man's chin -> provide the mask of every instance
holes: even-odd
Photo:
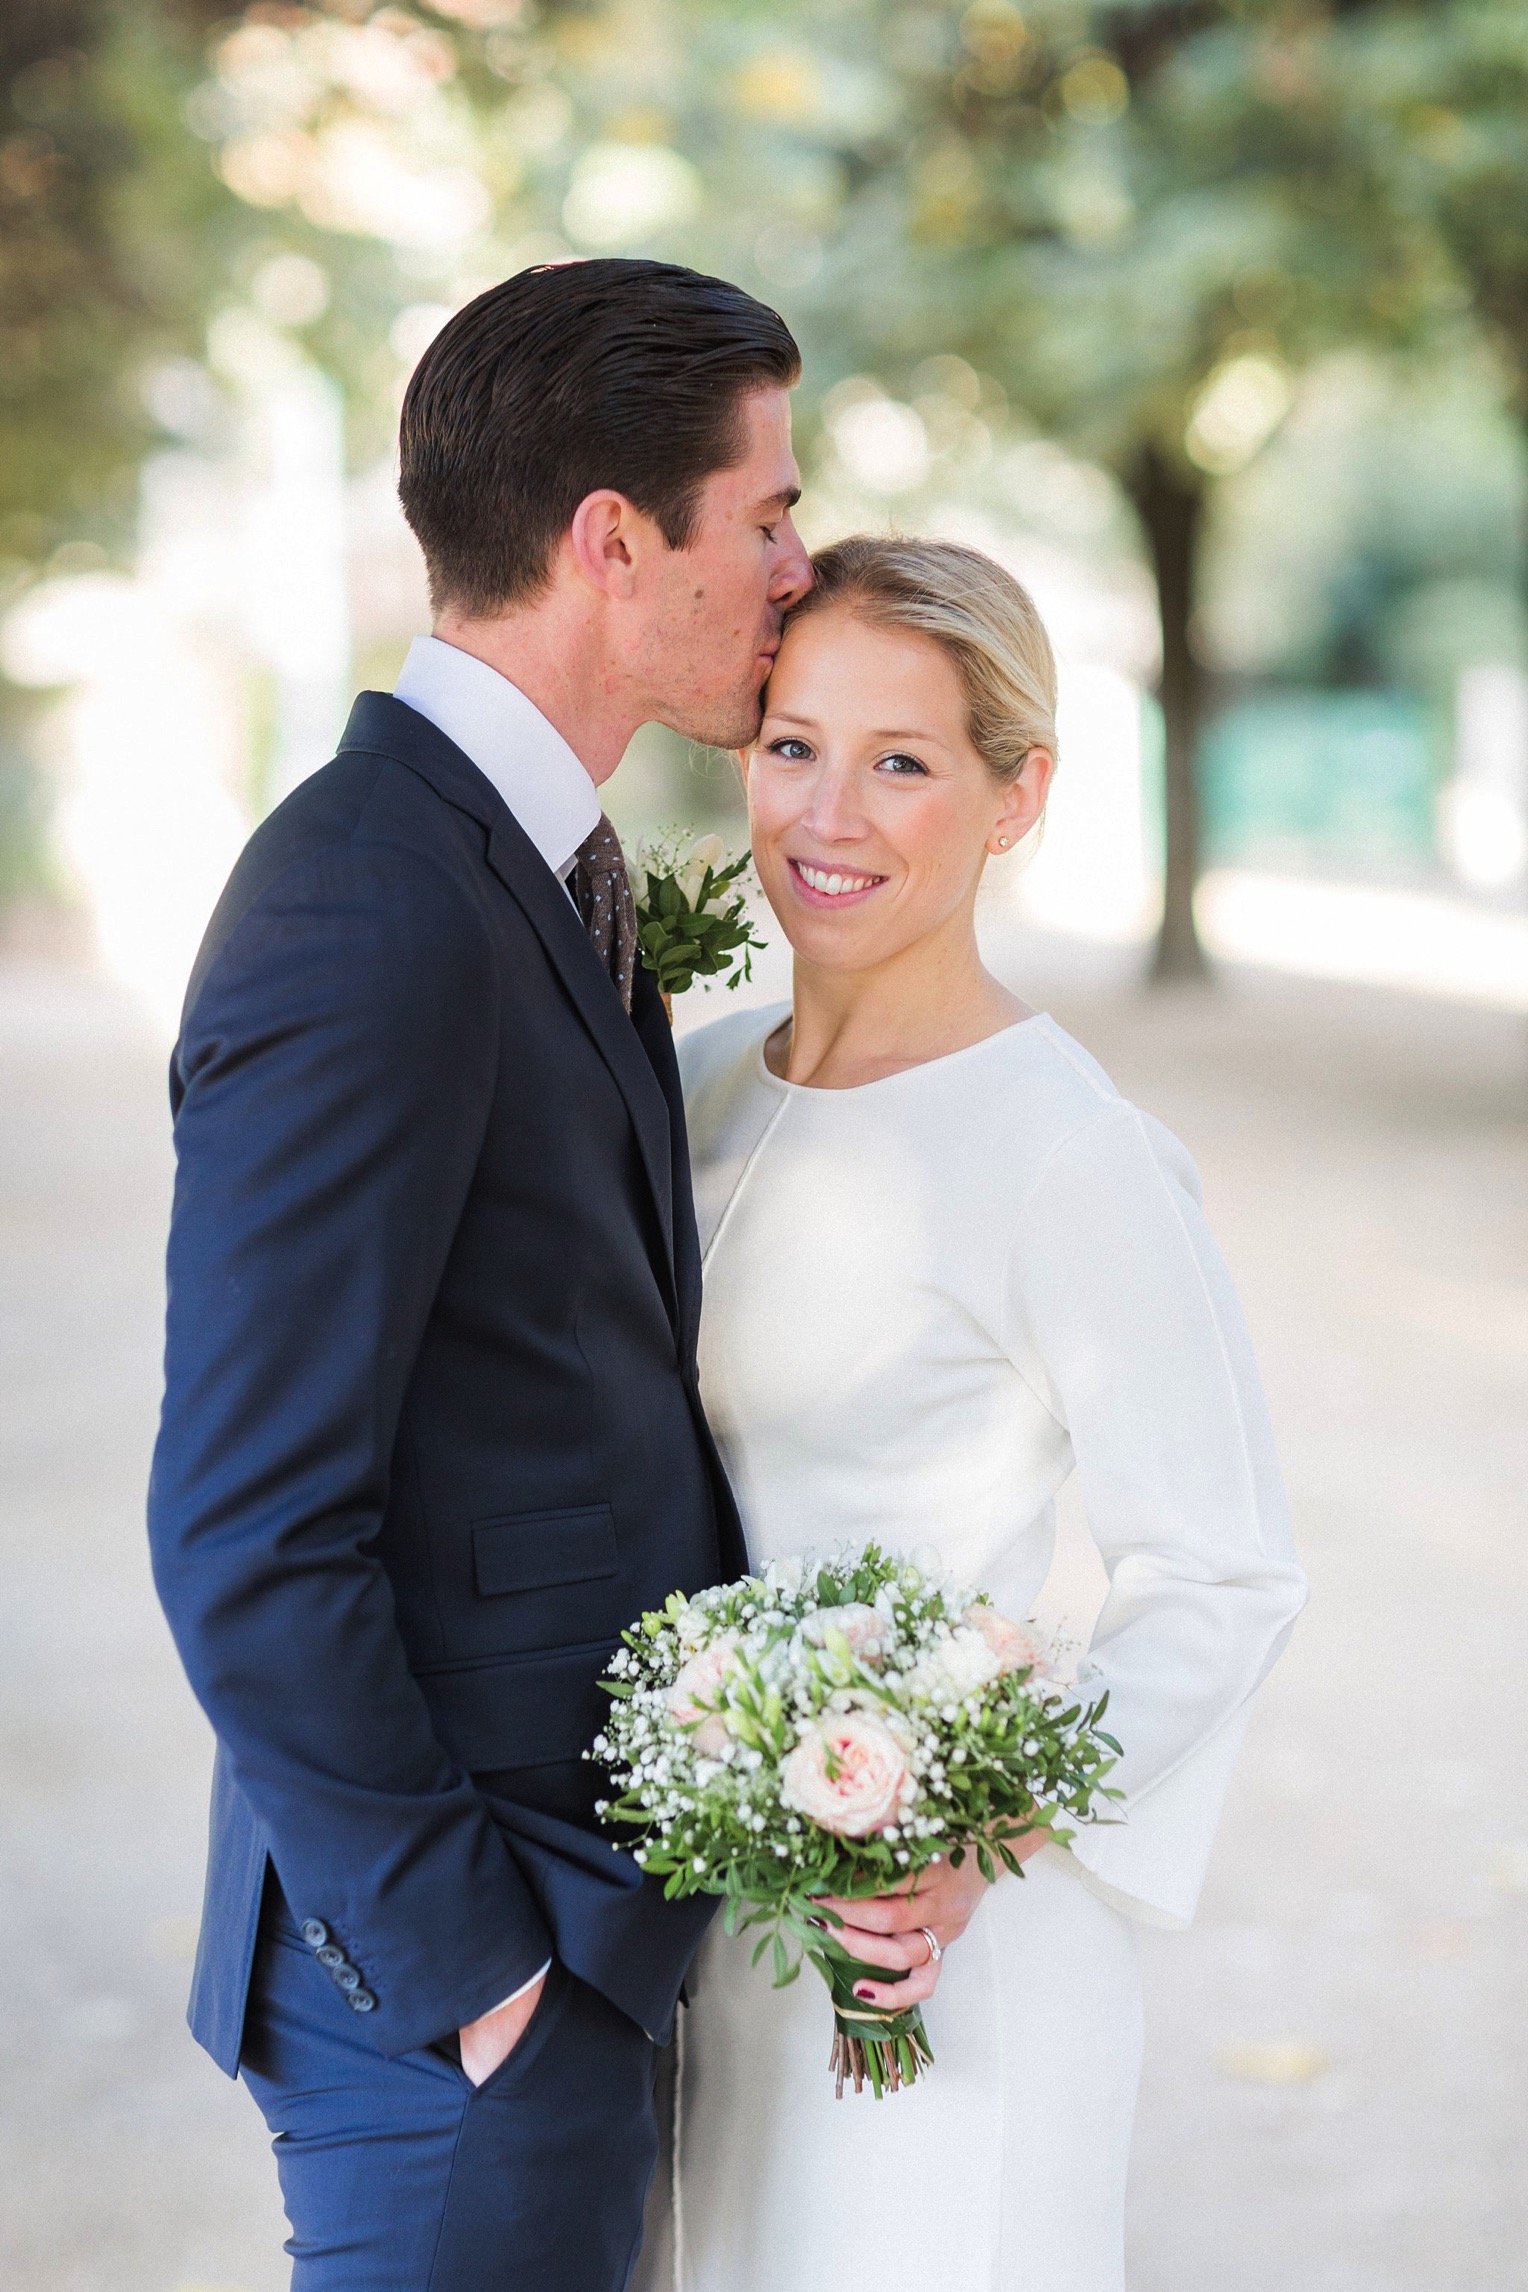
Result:
[[[686,712],[682,721],[674,721],[671,728],[683,738],[721,750],[734,751],[752,747],[764,719],[760,693],[751,690],[705,707],[697,707]]]

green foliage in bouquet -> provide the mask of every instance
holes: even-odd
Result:
[[[751,977],[751,950],[767,944],[754,935],[741,882],[748,872],[750,852],[727,863],[721,837],[708,835],[687,843],[676,834],[640,845],[630,866],[639,947],[645,967],[655,974],[660,989],[668,998],[686,992],[696,977],[718,977],[730,971],[729,989]]]
[[[705,1892],[724,1898],[726,1930],[761,1927],[754,1963],[769,1953],[776,1987],[793,1981],[808,1958],[831,1989],[836,2031],[832,2068],[877,2095],[911,2082],[933,2061],[919,2010],[887,2016],[853,1998],[857,1978],[898,1979],[854,1960],[835,1940],[821,1897],[861,1898],[893,1891],[945,1856],[957,1867],[973,1852],[984,1879],[1022,1870],[1013,1845],[1038,1829],[1065,1844],[1121,1795],[1106,1782],[1120,1746],[1100,1725],[1108,1701],[1055,1683],[1043,1634],[1000,1616],[982,1594],[958,1587],[941,1569],[884,1553],[873,1544],[848,1557],[773,1563],[760,1574],[685,1599],[679,1593],[625,1634],[606,1683],[613,1710],[590,1755],[611,1769],[616,1795],[598,1806],[604,1821],[636,1831],[635,1857],[671,1898]]]

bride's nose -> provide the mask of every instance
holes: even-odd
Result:
[[[821,843],[845,843],[863,840],[867,832],[867,823],[859,800],[856,776],[850,769],[823,764],[816,775],[808,805],[802,816],[801,825]]]

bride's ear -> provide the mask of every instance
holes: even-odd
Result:
[[[1037,745],[1030,749],[1018,773],[1004,786],[1001,804],[986,841],[989,852],[996,855],[1015,849],[1033,829],[1043,813],[1055,767],[1054,754]]]

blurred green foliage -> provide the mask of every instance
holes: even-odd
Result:
[[[151,350],[200,347],[202,315],[218,262],[211,216],[234,206],[190,147],[177,108],[178,95],[195,83],[214,10],[187,0],[148,0],[128,11],[94,0],[10,0],[0,15],[0,608],[43,568],[79,571],[107,564],[131,545],[138,464],[153,428],[137,390],[141,358]],[[27,738],[38,702],[0,682],[0,902],[48,885],[44,804]]]
[[[1330,360],[1310,377],[1288,422],[1245,470],[1219,484],[1206,537],[1204,588],[1195,631],[1202,650],[1221,678],[1338,686],[1389,684],[1411,689],[1446,720],[1458,672],[1474,660],[1524,661],[1522,579],[1528,490],[1521,437],[1492,362],[1483,355],[1407,366],[1349,357]]]
[[[150,0],[126,10],[98,0],[11,0],[0,16],[0,577],[11,582],[67,545],[80,565],[119,552],[132,531],[137,466],[153,429],[137,390],[143,356],[172,347],[200,351],[203,315],[222,256],[215,220],[242,221],[185,132],[178,101],[200,75],[205,38],[217,11],[188,0]]]
[[[130,523],[134,468],[151,432],[141,382],[157,357],[202,357],[205,327],[228,307],[253,311],[344,381],[358,465],[387,452],[402,376],[438,318],[483,284],[528,261],[587,251],[657,252],[727,272],[781,305],[807,349],[803,439],[825,470],[836,388],[859,375],[917,410],[937,467],[981,490],[980,440],[1057,440],[1079,485],[1096,463],[1129,501],[1161,598],[1169,879],[1162,968],[1196,968],[1190,899],[1199,850],[1196,756],[1207,674],[1405,681],[1435,696],[1489,593],[1505,645],[1520,643],[1522,425],[1528,401],[1528,11],[1501,0],[964,0],[416,0],[409,5],[12,0],[0,32],[0,388],[0,551],[13,585],[72,552],[120,549]]]

